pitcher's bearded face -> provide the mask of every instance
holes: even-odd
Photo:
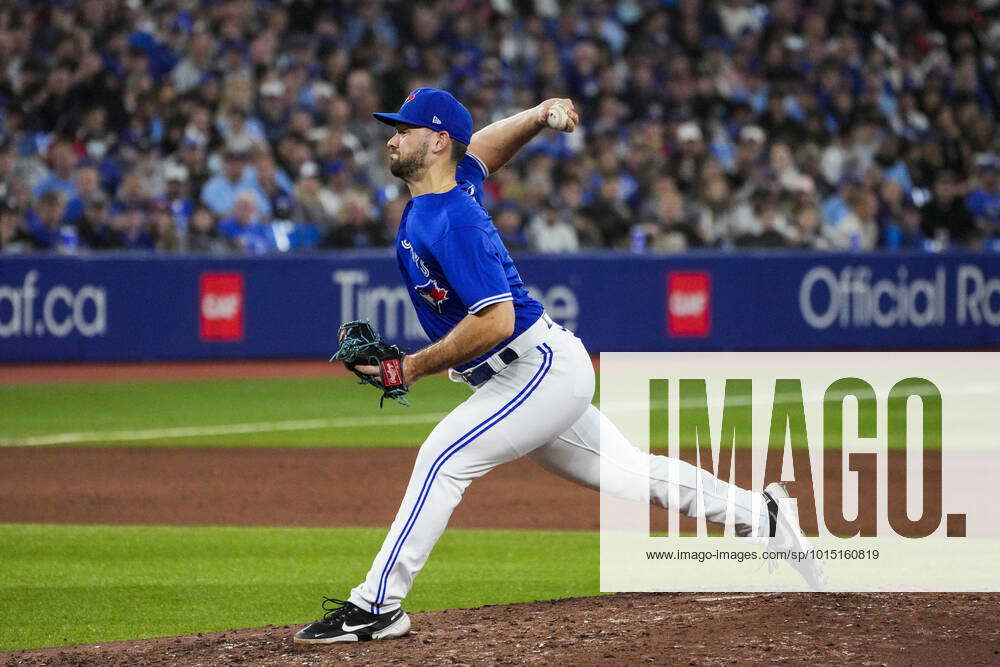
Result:
[[[426,162],[428,153],[429,131],[423,128],[417,128],[400,124],[396,128],[396,133],[387,143],[389,166],[391,173],[395,176],[404,180],[413,180],[420,177],[426,169]]]
[[[413,151],[408,155],[390,150],[389,161],[390,170],[393,175],[404,180],[411,180],[415,177],[420,175],[426,168],[425,164],[428,150],[427,144],[423,143],[421,146],[415,147]]]

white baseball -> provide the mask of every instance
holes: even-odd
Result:
[[[556,103],[549,108],[547,116],[547,123],[549,127],[561,131],[565,129],[568,123],[569,117],[566,109],[561,103]]]

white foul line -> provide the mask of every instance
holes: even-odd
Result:
[[[30,446],[100,442],[130,441],[188,437],[245,434],[267,432],[313,430],[329,428],[353,428],[405,424],[418,424],[439,422],[446,415],[442,413],[424,413],[389,417],[326,418],[249,423],[131,430],[60,433],[16,439],[0,437],[0,446]]]

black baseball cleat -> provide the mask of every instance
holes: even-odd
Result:
[[[401,608],[381,614],[370,613],[349,602],[331,598],[325,598],[323,604],[325,612],[323,619],[315,622],[297,632],[292,640],[297,643],[323,644],[366,641],[396,638],[408,634],[410,627],[410,621],[408,616]]]

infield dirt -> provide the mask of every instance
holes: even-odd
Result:
[[[0,522],[27,523],[173,525],[388,526],[396,512],[418,450],[414,448],[389,448],[61,447],[0,447]],[[471,484],[448,526],[455,528],[475,528],[599,530],[599,494],[549,474],[525,458],[500,467]],[[802,499],[800,510],[804,530],[813,531],[817,525],[811,495],[797,483],[790,484],[792,495]],[[840,451],[827,452],[825,468],[828,505],[834,489],[830,473],[840,465]],[[889,452],[889,468],[897,474],[905,469],[905,453]],[[738,459],[737,477],[748,487],[749,457]],[[905,507],[905,491],[901,485],[890,489],[898,507]],[[683,516],[680,529],[693,532],[695,522]],[[794,456],[799,471],[806,452],[798,451]],[[694,451],[684,450],[681,458],[694,463]],[[665,512],[654,510],[654,521],[665,520]],[[336,502],[331,502],[331,488],[339,489]],[[374,496],[366,490],[380,488]]]

